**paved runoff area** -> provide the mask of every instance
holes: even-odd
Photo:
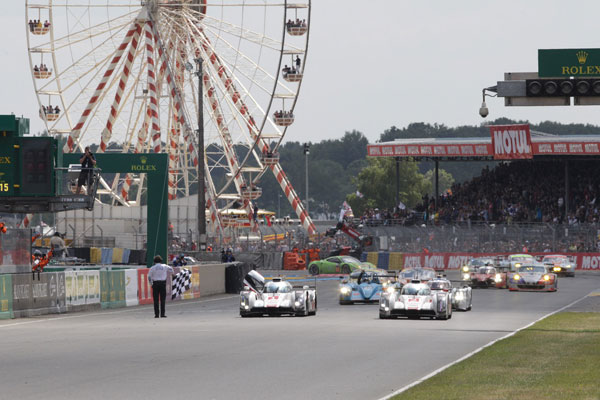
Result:
[[[559,278],[559,290],[555,293],[512,292],[494,289],[474,289],[473,310],[469,312],[454,312],[452,320],[379,320],[377,304],[341,306],[337,300],[338,281],[329,279],[318,281],[318,314],[312,317],[239,318],[238,295],[223,295],[167,305],[167,319],[154,319],[152,306],[0,321],[1,352],[0,375],[1,398],[32,399],[181,399],[185,398],[212,399],[268,398],[279,399],[377,399],[405,386],[483,345],[592,293],[566,311],[600,311],[600,273],[579,272],[575,278]]]

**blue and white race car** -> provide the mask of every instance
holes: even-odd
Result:
[[[339,304],[352,304],[358,302],[379,302],[382,292],[387,286],[392,284],[393,275],[388,275],[387,271],[381,270],[366,270],[358,269],[351,273],[348,278],[341,281],[339,289]]]

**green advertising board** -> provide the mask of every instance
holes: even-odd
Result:
[[[538,74],[540,78],[561,77],[600,77],[600,49],[591,49],[538,49]]]
[[[100,271],[100,299],[102,308],[120,308],[126,306],[125,293],[125,272],[122,270],[118,271]]]
[[[0,319],[9,319],[14,317],[13,312],[13,301],[12,280],[12,276],[8,274],[4,275],[0,275]]]

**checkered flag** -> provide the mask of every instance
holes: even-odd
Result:
[[[188,269],[181,269],[179,273],[175,274],[172,278],[172,300],[178,296],[182,294],[187,290],[190,289],[191,283],[191,271]]]

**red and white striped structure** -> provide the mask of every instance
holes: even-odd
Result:
[[[272,171],[307,232],[314,233],[314,226],[280,164],[264,165],[263,153],[276,151],[288,129],[274,123],[272,115],[275,110],[293,111],[303,79],[285,80],[279,75],[283,64],[293,64],[294,57],[302,57],[305,66],[310,23],[310,1],[294,4],[269,0],[254,4],[229,0],[209,5],[205,1],[124,0],[107,6],[104,13],[100,5],[80,4],[64,0],[26,0],[26,9],[51,22],[51,28],[47,35],[28,35],[30,66],[45,64],[54,72],[46,79],[33,79],[39,104],[60,105],[63,112],[53,121],[45,120],[50,134],[67,134],[64,152],[77,152],[87,145],[98,144],[98,152],[106,152],[109,142],[120,144],[122,152],[166,152],[169,156],[169,200],[189,196],[197,181],[196,167],[204,168],[205,184],[210,226],[215,234],[222,234],[221,211],[237,205],[244,209],[254,230],[258,225],[252,220],[253,204],[243,193],[245,187],[258,187],[267,169]],[[101,200],[128,206],[141,203],[143,175],[126,174],[110,183],[102,182],[103,187],[111,196]],[[196,137],[199,95],[204,99],[204,159],[199,159]],[[300,32],[286,30],[285,21],[298,18],[307,21],[308,27]],[[198,93],[195,66],[199,56],[204,60],[202,93]],[[63,20],[54,20],[56,6],[68,17]],[[103,21],[86,17],[108,15]]]

